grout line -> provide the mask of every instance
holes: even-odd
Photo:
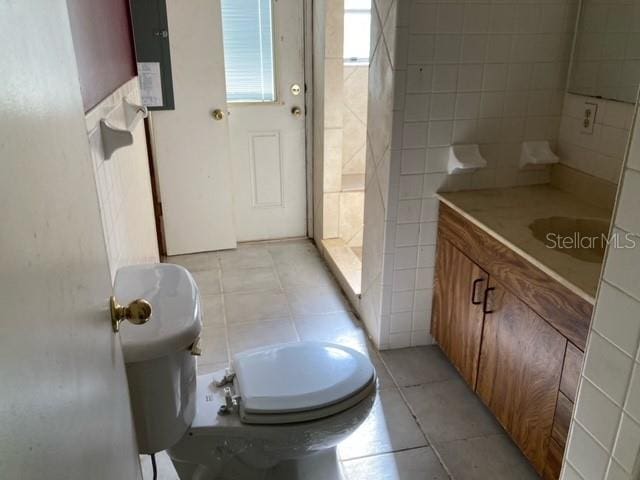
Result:
[[[415,421],[428,444],[428,445],[437,457],[441,465],[451,480],[455,480],[454,476],[444,461],[443,457],[439,450],[434,446],[436,445],[425,431],[415,412],[406,397],[402,388],[396,380],[383,356],[382,356],[378,350],[378,355],[380,360],[386,369],[393,383],[397,389],[401,397]]]
[[[299,333],[298,329],[294,320],[293,310],[292,310],[289,298],[283,286],[282,280],[278,271],[275,260],[273,257],[272,253],[267,250],[273,266],[273,270],[280,286],[281,291],[284,295],[288,313],[289,313],[289,321],[293,327],[296,337],[298,342],[301,341],[301,337]]]
[[[218,273],[220,287],[222,307],[223,317],[223,329],[225,338],[225,342],[227,353],[227,367],[230,367],[231,363],[231,350],[229,338],[228,325],[226,307],[226,302],[224,289],[222,277],[222,262],[219,256],[216,253],[216,260],[219,268]]]
[[[395,450],[391,450],[382,452],[363,455],[347,459],[343,459],[339,458],[340,462],[348,462],[356,460],[359,460],[376,457],[384,455],[390,455],[409,451],[422,449],[432,447],[429,445],[421,445],[423,446],[412,447],[408,447]]]

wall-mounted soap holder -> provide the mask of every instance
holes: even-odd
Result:
[[[548,141],[525,141],[522,145],[520,160],[520,168],[523,168],[531,166],[542,166],[554,164],[559,162],[559,158],[551,149],[551,147]]]
[[[486,167],[487,163],[480,153],[478,144],[468,144],[466,145],[451,145],[449,148],[449,153],[447,169],[449,174],[466,173],[473,172],[481,168]]]
[[[122,107],[124,114],[124,128],[118,127],[108,118],[104,118],[100,120],[100,127],[103,150],[105,160],[109,160],[114,152],[118,149],[133,144],[133,132],[140,121],[148,116],[148,112],[147,107],[131,103],[125,98],[122,103]]]

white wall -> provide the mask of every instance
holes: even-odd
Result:
[[[619,179],[634,113],[634,104],[601,99],[568,93],[565,98],[559,133],[558,148],[561,163],[609,182],[617,184]],[[593,133],[584,133],[582,125],[584,118],[585,101],[597,105],[597,111]]]
[[[636,118],[632,142],[618,196],[613,232],[621,236],[630,235],[629,240],[636,242],[635,248],[608,248],[587,349],[580,387],[566,453],[562,479],[591,479],[626,480],[637,479],[640,474],[638,455],[640,451],[640,218],[638,212],[640,208],[640,121]]]
[[[134,77],[111,94],[85,115],[85,120],[92,158],[107,252],[112,279],[119,268],[126,265],[158,262],[159,258],[153,204],[144,122],[140,122],[134,132],[134,140],[133,145],[119,149],[112,156],[110,160],[105,160],[102,145],[99,123],[103,117],[112,115],[116,117],[124,115],[121,108],[123,98],[127,97],[133,103],[140,103],[140,92],[138,78]]]

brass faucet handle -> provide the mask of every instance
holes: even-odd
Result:
[[[152,314],[152,306],[146,299],[137,299],[126,306],[119,305],[114,296],[110,296],[110,307],[113,332],[119,332],[121,322],[127,320],[136,325],[140,325],[148,322]]]

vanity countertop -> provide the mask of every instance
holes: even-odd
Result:
[[[612,213],[607,209],[596,207],[549,185],[536,185],[494,189],[440,193],[436,195],[442,202],[485,231],[523,256],[529,261],[593,305],[601,270],[601,263],[592,263],[577,259],[565,253],[548,247],[541,241],[535,238],[529,226],[536,219],[556,216],[594,218],[609,221]]]

